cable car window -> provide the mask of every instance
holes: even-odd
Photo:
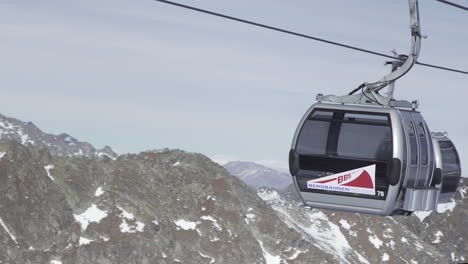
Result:
[[[311,120],[307,120],[304,125],[299,135],[298,140],[297,150],[299,153],[303,153],[319,155],[326,155],[326,147],[329,130],[330,122]]]
[[[419,136],[421,145],[421,164],[423,165],[427,165],[428,163],[428,152],[427,139],[425,130],[424,125],[422,122],[419,122],[417,127],[418,129]]]
[[[375,115],[359,114],[351,113],[347,113],[346,112],[344,121],[352,121],[365,122],[369,122],[375,124],[389,125],[388,124],[388,117],[383,115]]]
[[[407,144],[407,140],[405,136],[402,137],[403,142],[403,146],[402,157],[402,174],[400,175],[406,175],[407,166],[408,160]]]
[[[460,162],[459,157],[453,144],[449,141],[439,141],[439,145],[441,149],[442,161],[443,165],[442,168],[443,178],[443,182],[441,192],[446,193],[455,192],[458,186],[461,177],[461,173]]]
[[[390,127],[386,126],[365,125],[361,124],[343,123],[341,128],[337,150],[339,156],[360,158],[378,160],[389,160],[392,156],[392,143]]]
[[[328,155],[359,158],[375,160],[389,160],[392,156],[392,143],[390,123],[388,115],[384,114],[366,114],[350,112],[321,110],[315,110],[305,122],[298,136],[297,145],[297,150],[299,154],[316,155]]]
[[[448,141],[444,141],[439,143],[440,145],[442,157],[442,162],[443,166],[442,170],[444,174],[455,173],[459,173],[460,171],[460,164],[458,155],[452,143]]]
[[[389,186],[387,179],[388,163],[392,160],[393,148],[390,118],[388,114],[355,112],[339,110],[316,109],[311,113],[299,132],[296,142],[296,150],[299,155],[299,169],[296,180],[301,191],[333,194],[368,198],[373,199],[385,200]],[[370,165],[376,165],[375,184],[376,195],[370,195],[354,193],[347,193],[325,190],[309,189],[306,181]]]
[[[329,120],[333,118],[333,112],[327,111],[314,111],[311,116],[311,118],[316,119],[324,119]]]
[[[409,121],[405,122],[407,125],[407,129],[409,133],[410,154],[410,164],[415,165],[419,164],[418,163],[418,154],[417,141],[415,131],[413,126],[411,122]]]

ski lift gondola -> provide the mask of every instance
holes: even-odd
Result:
[[[384,107],[334,104],[319,102],[311,107],[303,117],[295,134],[289,157],[291,173],[298,191],[305,205],[311,207],[383,215],[399,214],[420,211],[435,210],[439,202],[449,202],[456,190],[461,176],[460,163],[455,147],[447,137],[432,136],[421,114],[417,110],[394,107]]]
[[[458,186],[461,174],[460,163],[455,147],[445,134],[438,133],[432,134],[418,108],[418,101],[410,102],[392,99],[395,81],[409,71],[416,61],[420,50],[420,32],[417,0],[409,0],[411,22],[412,44],[409,56],[399,56],[400,60],[389,62],[392,66],[392,72],[375,83],[365,83],[346,96],[330,96],[317,95],[317,101],[304,115],[297,128],[289,155],[289,166],[295,187],[305,206],[317,208],[382,215],[410,214],[415,211],[426,211],[435,210],[440,202],[448,202],[453,196]],[[389,85],[388,95],[383,96],[378,92]]]
[[[439,203],[443,203],[450,202],[454,196],[459,185],[461,177],[461,172],[460,161],[459,156],[455,147],[451,140],[447,137],[447,133],[432,133],[435,157],[435,169],[436,171],[434,175],[439,183],[437,187],[441,189],[439,199]]]

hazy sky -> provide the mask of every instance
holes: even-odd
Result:
[[[46,132],[59,133],[65,132],[99,147],[109,145],[121,153],[168,147],[200,152],[217,159],[262,161],[277,166],[286,166],[292,136],[298,122],[317,94],[345,94],[364,81],[375,81],[390,69],[383,65],[384,59],[197,13],[148,0],[17,0],[0,2],[0,113],[34,123]],[[408,4],[405,0],[306,1],[302,0],[238,0],[234,1],[194,0],[180,2],[382,52],[393,49],[406,54],[410,46]],[[418,66],[397,84],[396,96],[400,99],[420,99],[421,109],[432,131],[447,131],[456,144],[463,159],[468,156],[468,76]],[[468,70],[468,12],[432,1],[420,1],[422,29],[429,38],[423,41],[420,61]]]

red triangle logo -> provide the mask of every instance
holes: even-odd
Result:
[[[319,183],[322,184],[327,183],[333,181],[334,181],[338,178],[332,178],[334,179],[325,180],[317,182],[315,183]]]
[[[352,181],[345,184],[342,184],[342,186],[358,187],[363,188],[369,188],[373,189],[374,187],[371,177],[367,171],[365,169],[356,179]]]

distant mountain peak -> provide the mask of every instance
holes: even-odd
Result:
[[[248,185],[255,188],[263,187],[267,187],[277,189],[283,189],[287,187],[291,182],[291,177],[287,174],[271,168],[258,164],[254,162],[238,161],[232,161],[234,162],[229,162],[223,165],[231,174],[238,177]]]
[[[89,143],[80,141],[68,134],[64,133],[57,135],[45,133],[41,130],[32,122],[24,122],[17,119],[4,116],[0,114],[0,142],[12,140],[16,141],[24,145],[33,145],[44,146],[48,148],[52,155],[67,156],[85,156],[90,158],[106,156],[110,158],[114,159],[119,155],[106,145],[103,149],[97,149]]]

